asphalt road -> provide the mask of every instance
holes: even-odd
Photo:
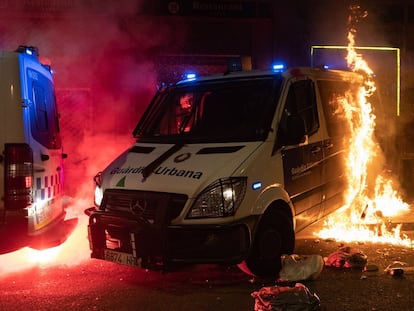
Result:
[[[98,260],[87,259],[85,252],[84,232],[81,232],[73,246],[66,249],[66,261],[60,259],[48,264],[24,263],[15,253],[0,256],[0,310],[184,310],[254,310],[254,300],[250,294],[265,286],[275,285],[275,280],[257,280],[239,271],[237,267],[231,266],[201,265],[183,268],[173,272],[165,273],[141,270]],[[365,272],[361,269],[325,267],[317,280],[301,282],[319,296],[323,310],[372,310],[414,310],[414,272],[409,271],[409,267],[414,267],[414,253],[411,248],[394,246],[389,244],[345,244],[360,250],[368,257],[368,263],[377,265],[379,269],[375,272]],[[316,239],[311,233],[316,228],[311,228],[297,237],[296,254],[319,254],[326,257],[344,245],[337,241]],[[405,272],[401,277],[395,277],[383,271],[387,266],[396,261],[404,262]],[[405,222],[408,229],[411,223]]]

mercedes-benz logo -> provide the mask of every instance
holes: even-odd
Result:
[[[144,199],[139,199],[134,202],[135,203],[131,202],[130,207],[130,209],[133,214],[142,216],[147,208],[147,201]]]

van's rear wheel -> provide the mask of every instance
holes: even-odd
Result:
[[[273,208],[263,215],[256,233],[250,253],[246,260],[239,265],[240,269],[245,272],[260,277],[277,277],[281,268],[281,256],[284,254],[290,254],[294,251],[295,241],[295,237],[292,218],[287,213],[280,209]]]

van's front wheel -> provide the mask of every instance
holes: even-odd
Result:
[[[284,254],[290,254],[294,251],[295,237],[292,218],[287,213],[280,209],[273,208],[263,215],[256,233],[250,253],[246,260],[239,264],[239,268],[245,272],[260,277],[277,277],[281,268],[281,256]]]

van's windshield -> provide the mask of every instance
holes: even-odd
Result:
[[[228,79],[187,83],[168,88],[160,92],[144,114],[134,131],[134,136],[142,141],[156,142],[207,142],[254,141],[265,140],[269,132],[280,92],[282,76],[272,76],[258,77],[247,79]]]

